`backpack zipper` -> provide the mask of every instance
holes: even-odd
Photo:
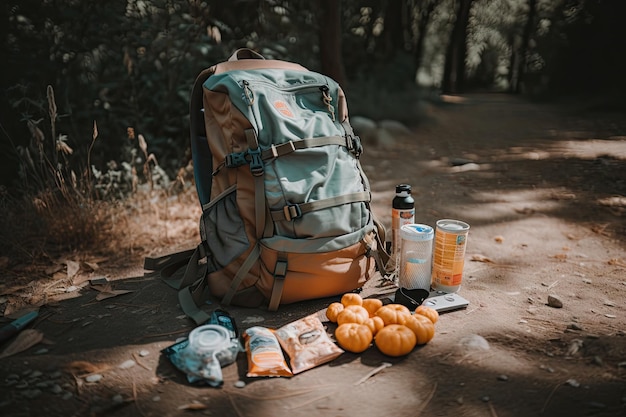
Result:
[[[257,80],[252,81],[252,83],[259,84],[263,84],[272,89],[288,93],[299,92],[305,93],[308,90],[315,90],[321,92],[321,100],[324,104],[333,122],[336,122],[335,110],[332,104],[332,98],[328,84],[313,83],[311,84],[301,84],[289,87],[281,87],[265,81]],[[242,80],[241,83],[245,99],[250,107],[254,104],[255,100],[254,93],[251,87],[251,83],[249,80]]]

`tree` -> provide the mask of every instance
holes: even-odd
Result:
[[[522,41],[519,52],[519,59],[517,63],[517,68],[511,68],[511,72],[517,74],[515,78],[511,80],[511,91],[517,94],[521,93],[521,87],[523,83],[526,70],[528,49],[531,37],[533,32],[535,17],[537,10],[537,0],[528,0],[528,6],[529,8],[526,22],[522,36]]]
[[[321,18],[319,28],[319,43],[321,72],[332,78],[341,85],[347,85],[342,56],[341,37],[341,6],[339,1],[331,0],[319,0],[320,6],[320,14]]]
[[[415,76],[420,69],[424,58],[424,49],[426,38],[426,32],[433,12],[437,3],[435,0],[425,0],[421,2],[417,22],[417,38],[414,50],[414,69],[413,73]]]
[[[447,93],[456,93],[463,92],[465,77],[465,63],[467,47],[466,43],[467,39],[467,31],[471,8],[474,0],[460,0],[459,5],[456,11],[456,18],[447,48],[442,85],[442,92]]]

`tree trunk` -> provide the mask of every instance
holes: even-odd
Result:
[[[342,57],[341,38],[341,9],[340,2],[335,0],[319,0],[320,8],[319,37],[321,72],[337,81],[340,85],[345,86],[347,83]]]
[[[469,21],[471,6],[474,0],[461,0],[456,15],[456,20],[451,35],[447,50],[444,68],[444,74],[442,82],[442,93],[463,93],[465,77],[465,67],[467,31]]]
[[[426,38],[426,32],[433,11],[437,3],[435,0],[426,0],[426,4],[421,4],[425,7],[420,9],[417,30],[417,39],[414,52],[414,67],[413,76],[416,77],[417,73],[420,69],[422,64],[424,53],[424,46]]]
[[[527,19],[522,37],[522,42],[520,46],[518,63],[517,64],[517,76],[512,90],[517,94],[521,93],[522,84],[526,70],[527,58],[530,40],[533,30],[536,12],[537,0],[528,0],[529,10]]]
[[[384,43],[384,56],[388,59],[393,59],[398,50],[403,51],[405,47],[405,43],[403,17],[403,9],[404,1],[394,0],[396,1],[389,1],[385,10],[384,21],[384,29],[383,33]]]

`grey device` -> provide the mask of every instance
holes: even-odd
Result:
[[[436,291],[430,293],[430,297],[426,298],[422,304],[424,306],[430,307],[434,309],[439,312],[444,312],[459,309],[465,308],[469,305],[469,301],[462,297],[456,293],[444,293]]]

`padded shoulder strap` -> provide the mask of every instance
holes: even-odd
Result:
[[[194,168],[194,176],[198,195],[201,205],[207,204],[210,200],[212,184],[212,175],[213,168],[211,152],[208,143],[204,121],[203,98],[203,84],[215,71],[215,67],[211,67],[201,72],[196,79],[191,92],[190,99],[190,135],[192,156]]]

